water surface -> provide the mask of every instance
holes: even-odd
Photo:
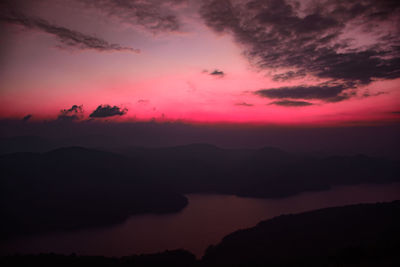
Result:
[[[389,201],[400,199],[400,183],[388,185],[363,185],[340,187],[336,187],[328,191],[308,192],[292,197],[277,199],[244,198],[230,195],[206,194],[188,194],[189,205],[179,213],[163,215],[146,215],[132,216],[127,220],[120,224],[102,228],[88,229],[63,233],[57,233],[13,239],[0,244],[0,252],[5,253],[33,253],[50,252],[66,254],[74,253],[88,255],[121,256],[142,253],[150,253],[173,249],[184,248],[201,257],[208,246],[217,243],[226,235],[236,230],[254,226],[260,221],[288,213],[297,213],[305,211],[328,207],[359,203],[367,203]]]

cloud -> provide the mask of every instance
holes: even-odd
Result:
[[[307,86],[299,86],[285,87],[266,89],[262,89],[254,92],[256,95],[273,99],[283,99],[287,98],[296,99],[314,99],[321,100],[327,102],[337,102],[345,100],[349,98],[354,95],[354,92],[343,92],[351,87],[340,84],[338,85],[329,85]]]
[[[181,23],[178,18],[173,9],[173,7],[179,6],[188,0],[121,0],[117,1],[113,0],[101,0],[97,1],[87,0],[79,0],[83,2],[87,8],[94,8],[98,10],[109,17],[116,18],[120,21],[135,26],[140,26],[145,29],[155,33],[179,31],[181,27]]]
[[[124,115],[128,111],[126,108],[122,109],[120,107],[107,105],[99,105],[89,116],[89,117],[94,118],[101,118],[114,116],[118,115],[120,116]]]
[[[223,77],[225,74],[224,72],[217,69],[214,70],[214,71],[209,74],[215,76]]]
[[[276,81],[286,81],[296,79],[303,78],[306,76],[306,72],[303,70],[299,70],[301,71],[289,71],[287,72],[274,75],[273,76],[273,80]]]
[[[3,6],[4,10],[0,12],[0,21],[10,24],[24,27],[25,29],[39,31],[52,35],[57,39],[59,43],[57,47],[62,49],[93,50],[101,52],[121,52],[140,53],[140,50],[120,45],[121,44],[110,43],[100,38],[73,30],[61,26],[55,25],[41,18],[35,17],[27,16],[19,12],[10,5]]]
[[[361,96],[366,97],[377,96],[385,94],[389,94],[387,92],[379,91],[381,92],[371,93],[368,91],[367,91]]]
[[[58,115],[57,120],[62,120],[67,121],[78,120],[82,118],[83,116],[83,107],[82,105],[78,106],[79,105],[73,105],[70,109],[66,109],[60,110],[60,114]]]
[[[27,121],[31,119],[32,117],[32,115],[30,114],[27,115],[22,118],[22,121],[26,122]]]
[[[235,104],[237,106],[243,106],[250,107],[255,105],[248,103],[244,102],[240,102]]]
[[[271,105],[276,105],[288,107],[300,107],[313,105],[313,103],[308,102],[304,101],[300,101],[286,100],[281,100],[277,101],[274,101],[268,104]]]
[[[208,0],[203,3],[200,13],[206,24],[217,33],[228,33],[234,35],[234,40],[243,47],[245,56],[261,69],[290,70],[273,76],[274,80],[285,80],[310,74],[316,77],[336,81],[353,82],[359,84],[367,84],[377,78],[382,79],[392,79],[400,77],[400,35],[399,29],[400,5],[398,1],[377,1],[373,0],[357,1],[353,0],[345,1],[305,1],[300,3],[296,1],[274,0],[257,0],[241,1],[219,0]],[[350,30],[356,30],[357,34],[350,34]],[[362,44],[363,40],[368,39],[368,43]]]

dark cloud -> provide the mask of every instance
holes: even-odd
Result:
[[[398,111],[393,111],[390,113],[395,114],[400,114],[400,110]]]
[[[354,95],[354,92],[344,92],[350,87],[341,84],[337,85],[329,85],[307,86],[299,86],[285,87],[266,89],[262,89],[254,92],[254,94],[264,97],[275,99],[283,99],[287,98],[296,99],[305,99],[309,100],[312,99],[321,100],[327,102],[337,102],[345,100],[349,98]]]
[[[214,70],[214,71],[210,73],[210,75],[223,77],[225,74],[224,72],[217,69]]]
[[[286,100],[280,100],[278,101],[274,101],[269,104],[272,105],[276,105],[288,107],[300,107],[313,105],[313,103],[308,102],[304,101],[300,101]]]
[[[382,92],[371,93],[368,91],[366,92],[361,96],[366,97],[377,96],[385,94],[387,94],[387,92],[384,92],[380,91]]]
[[[273,80],[276,81],[286,81],[296,79],[303,78],[306,76],[306,72],[303,70],[299,70],[301,71],[289,71],[287,72],[274,75],[273,76]]]
[[[22,118],[22,121],[26,122],[27,121],[31,119],[32,117],[32,115],[30,114],[27,115]]]
[[[96,1],[88,0],[79,0],[87,6],[85,7],[96,8],[106,15],[110,17],[116,18],[122,22],[136,26],[138,25],[153,32],[179,31],[181,27],[181,23],[172,8],[173,6],[180,5],[188,0],[117,0],[119,1],[111,0],[100,0]]]
[[[283,73],[274,76],[274,80],[285,80],[309,74],[317,77],[338,81],[350,81],[360,84],[369,84],[374,78],[391,79],[400,77],[400,24],[399,20],[400,12],[398,1],[378,1],[372,0],[358,1],[354,0],[344,1],[309,1],[307,6],[294,1],[274,0],[252,0],[248,1],[208,0],[202,6],[200,12],[207,25],[218,33],[224,32],[231,33],[237,42],[241,44],[244,49],[244,54],[260,68],[281,69],[292,69]],[[372,44],[356,48],[352,46],[353,40],[341,35],[350,28],[358,30],[375,37],[370,40]]]
[[[114,116],[118,115],[121,116],[125,114],[128,110],[126,108],[124,109],[119,108],[121,107],[106,105],[99,105],[89,116],[89,117],[94,118],[101,118]]]
[[[104,52],[125,52],[140,53],[140,50],[129,47],[122,46],[118,44],[110,43],[100,38],[86,34],[60,26],[51,23],[41,18],[28,16],[18,11],[14,6],[6,4],[0,5],[3,9],[0,13],[0,21],[5,23],[22,26],[26,29],[44,32],[55,37],[59,42],[58,48],[69,49],[87,50],[88,49]]]
[[[237,106],[243,106],[250,107],[255,105],[248,103],[244,102],[240,102],[235,104]]]
[[[74,105],[69,109],[64,109],[60,110],[60,114],[58,115],[57,120],[69,121],[78,120],[82,118],[83,116],[83,107],[82,105],[78,106],[79,105]]]

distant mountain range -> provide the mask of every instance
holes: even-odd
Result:
[[[0,155],[1,210],[2,217],[0,234],[4,239],[8,236],[46,231],[72,229],[120,222],[132,214],[146,213],[177,212],[187,205],[185,193],[216,193],[265,198],[287,197],[304,191],[325,190],[334,185],[341,185],[365,183],[388,183],[400,181],[399,162],[391,160],[360,155],[354,156],[336,156],[321,158],[292,154],[273,147],[267,147],[260,149],[224,149],[208,144],[192,144],[192,145],[158,148],[125,148],[110,152],[80,147],[70,147],[60,148],[43,153],[21,152]]]

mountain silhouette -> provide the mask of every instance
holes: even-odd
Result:
[[[346,266],[399,266],[398,247],[400,239],[400,232],[398,228],[400,221],[400,200],[389,203],[362,204],[339,207],[327,208],[303,213],[282,215],[262,222],[254,227],[237,231],[226,236],[219,244],[210,246],[203,257],[197,261],[192,253],[181,249],[151,254],[134,255],[117,258],[97,256],[44,254],[32,255],[12,255],[0,257],[0,265],[12,267],[32,265],[45,266],[113,266],[117,267],[128,266],[184,266],[188,267],[227,266],[262,266],[283,267],[306,266],[310,267],[329,266],[333,267]]]
[[[246,197],[274,198],[291,196],[306,191],[325,190],[335,185],[341,185],[367,183],[389,183],[399,181],[400,177],[398,161],[370,157],[362,155],[319,158],[288,153],[277,148],[268,147],[260,149],[224,149],[208,144],[194,144],[182,146],[155,148],[126,148],[118,153],[80,147],[68,147],[60,148],[43,153],[22,152],[0,155],[0,192],[2,197],[0,211],[4,218],[1,223],[1,237],[46,231],[75,229],[120,222],[133,214],[177,212],[186,206],[188,201],[184,195],[188,193],[208,193],[233,194]]]
[[[225,237],[218,245],[209,247],[202,261],[207,266],[303,266],[396,266],[395,262],[400,263],[397,253],[400,232],[398,228],[400,221],[400,201],[395,201],[391,203],[363,204],[341,207],[328,208],[294,215],[284,215],[262,222],[252,228],[237,231]]]

